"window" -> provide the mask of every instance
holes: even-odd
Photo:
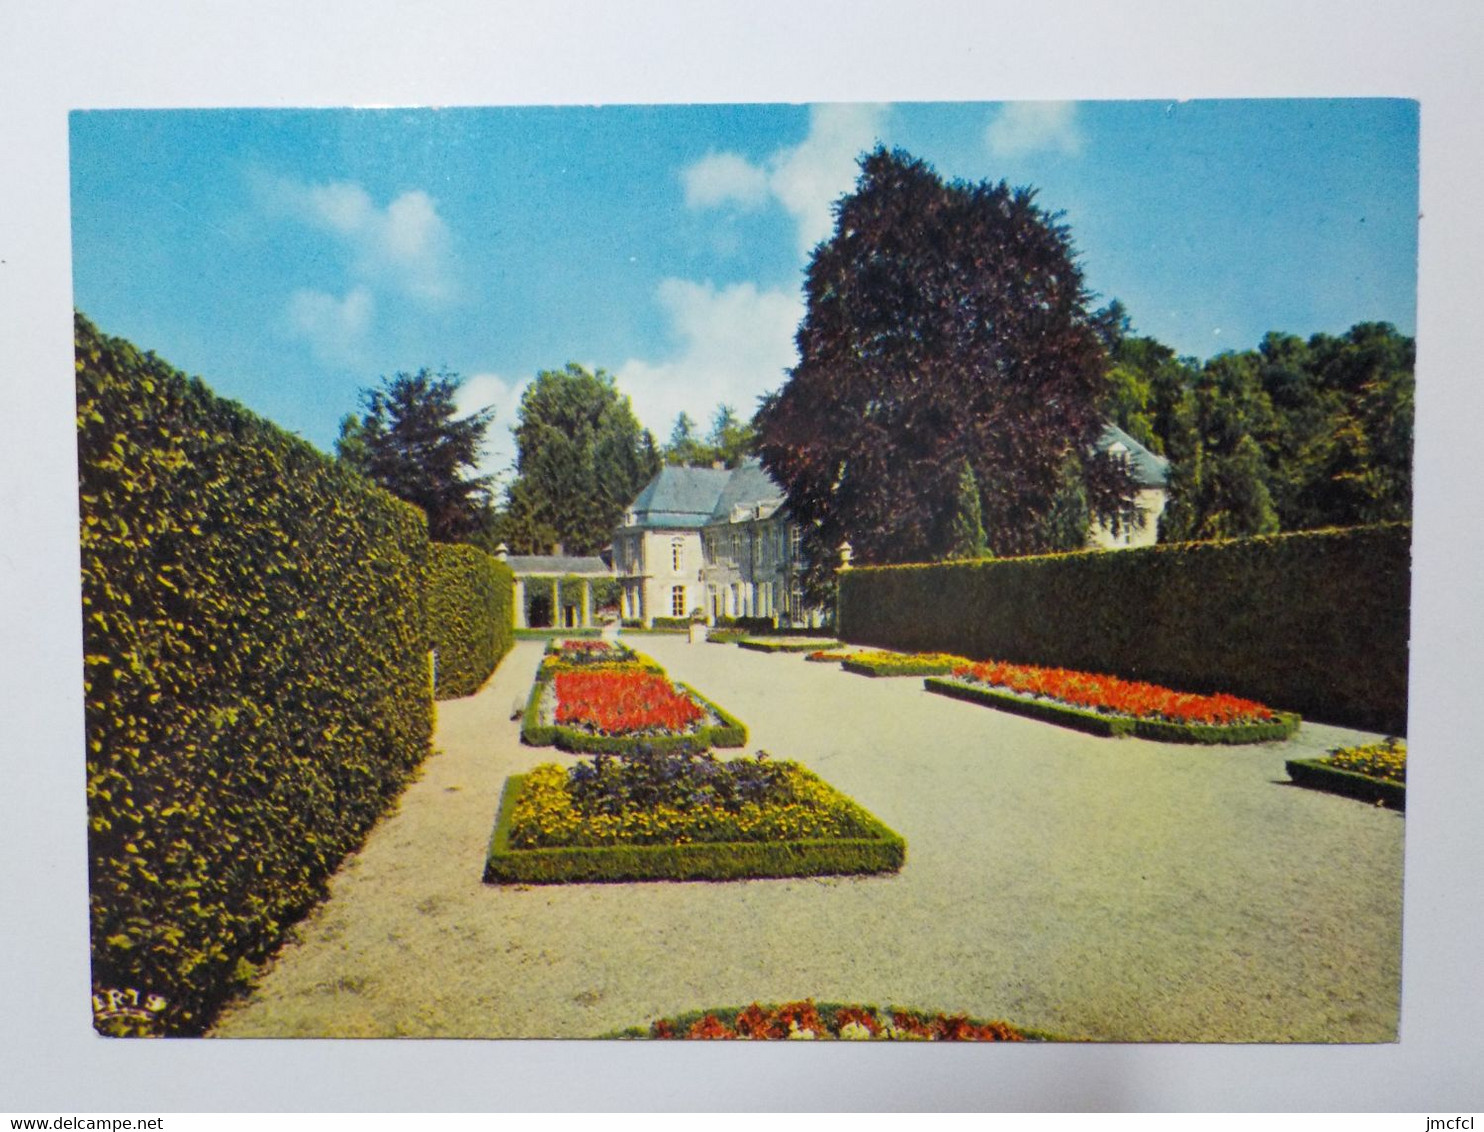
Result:
[[[672,554],[673,572],[678,574],[682,572],[684,552],[683,542],[679,539],[674,539],[672,542]]]
[[[790,529],[790,554],[792,559],[796,562],[801,561],[802,528],[793,525]]]
[[[685,602],[685,586],[676,586],[672,588],[672,616],[678,618],[682,618],[686,615]]]

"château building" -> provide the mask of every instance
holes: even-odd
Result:
[[[666,466],[646,485],[628,509],[613,538],[613,570],[622,587],[621,618],[649,627],[657,620],[764,618],[783,626],[818,626],[823,611],[805,604],[801,581],[804,567],[799,529],[791,520],[783,492],[755,458],[747,458],[738,468]],[[1116,549],[1154,544],[1167,497],[1169,464],[1111,423],[1099,438],[1099,449],[1126,460],[1137,485],[1138,522],[1123,525],[1116,536],[1106,524],[1093,523],[1086,542],[1089,549]]]

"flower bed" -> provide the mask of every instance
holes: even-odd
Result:
[[[554,677],[556,725],[585,727],[601,734],[641,735],[692,731],[705,715],[704,709],[689,696],[679,691],[665,676],[644,672],[616,672],[604,670],[587,672],[577,671],[557,672]]]
[[[532,746],[554,745],[566,751],[590,753],[622,753],[640,745],[702,752],[710,747],[739,747],[746,743],[746,728],[741,722],[685,684],[672,683],[655,664],[652,669],[628,665],[620,667],[597,667],[574,670],[560,666],[539,672],[524,711],[521,740]],[[639,656],[637,664],[654,664]]]
[[[555,655],[577,662],[588,660],[598,662],[633,658],[632,650],[619,643],[599,638],[553,638],[547,644],[544,652],[548,655]]]
[[[926,1041],[1033,1041],[1052,1040],[1050,1035],[1017,1027],[1002,1021],[980,1021],[964,1015],[948,1015],[894,1007],[884,1011],[873,1005],[817,1004],[807,1001],[765,1006],[755,1003],[745,1008],[725,1008],[693,1012],[654,1022],[648,1027],[633,1027],[614,1036],[622,1038],[713,1040],[871,1040]]]
[[[775,638],[762,638],[746,637],[736,642],[739,648],[767,653],[793,653],[808,652],[837,645],[837,641],[816,638],[812,639],[779,637]]]
[[[1156,685],[1070,670],[988,662],[958,666],[949,678],[931,678],[924,682],[929,691],[1105,736],[1133,735],[1158,741],[1215,744],[1243,744],[1289,737],[1299,727],[1300,717],[1232,696],[1183,693]]]
[[[573,661],[558,655],[549,655],[543,658],[537,674],[537,680],[550,681],[558,674],[571,672],[590,673],[602,672],[621,673],[648,673],[663,676],[664,670],[660,664],[644,654],[630,652],[627,659],[621,659],[622,654],[615,654],[611,657],[596,655],[591,659]]]
[[[1340,794],[1405,810],[1406,745],[1404,740],[1388,738],[1384,742],[1332,750],[1326,758],[1314,760],[1289,760],[1286,764],[1287,771],[1296,784]]]
[[[485,881],[523,884],[707,879],[715,880],[896,871],[905,859],[905,842],[854,802],[799,765],[756,757],[720,761],[711,756],[650,747],[616,760],[600,756],[568,768],[549,763],[507,780],[487,861]]]
[[[542,673],[575,670],[640,668],[658,672],[663,670],[658,663],[623,644],[599,639],[554,639],[546,646],[542,663]]]
[[[920,676],[945,675],[969,663],[965,658],[943,653],[919,653],[909,654],[881,651],[862,651],[843,658],[842,667],[845,671],[875,677]]]
[[[853,654],[844,651],[816,650],[805,655],[805,661],[820,663],[840,662],[850,658]]]

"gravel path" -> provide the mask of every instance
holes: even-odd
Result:
[[[306,920],[252,996],[223,1015],[217,1036],[590,1037],[694,1008],[811,997],[960,1011],[1101,1041],[1395,1041],[1399,1014],[1403,817],[1355,801],[1285,785],[1284,757],[1317,753],[1361,734],[1308,724],[1289,743],[1218,750],[1095,737],[924,693],[921,678],[869,679],[801,659],[661,636],[631,642],[750,725],[752,748],[804,762],[907,838],[909,859],[901,874],[887,877],[498,888],[480,882],[498,794],[507,775],[571,755],[520,746],[511,707],[524,700],[542,646],[521,641],[479,695],[439,705],[438,754],[331,884],[331,898]]]

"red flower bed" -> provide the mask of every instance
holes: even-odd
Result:
[[[598,654],[612,651],[610,643],[600,639],[567,639],[560,642],[556,651],[570,653],[581,653]]]
[[[559,672],[555,678],[556,707],[555,724],[591,727],[601,734],[629,734],[646,731],[685,732],[704,718],[705,712],[690,696],[674,688],[664,676],[651,673],[607,670]]]
[[[1044,668],[991,661],[957,668],[952,675],[1025,694],[1042,696],[1080,707],[1149,719],[1161,719],[1184,724],[1226,725],[1273,720],[1275,714],[1264,705],[1225,694],[1205,695],[1178,692],[1164,687],[1107,676],[1057,668]]]
[[[811,1000],[766,1007],[755,1003],[742,1010],[717,1010],[653,1022],[646,1035],[658,1039],[724,1040],[850,1039],[859,1040],[996,1041],[1024,1041],[1027,1037],[1017,1028],[1003,1021],[978,1021],[961,1014],[949,1015],[896,1009],[885,1013],[868,1006],[818,1006]],[[623,1036],[640,1036],[641,1031],[633,1030]]]

